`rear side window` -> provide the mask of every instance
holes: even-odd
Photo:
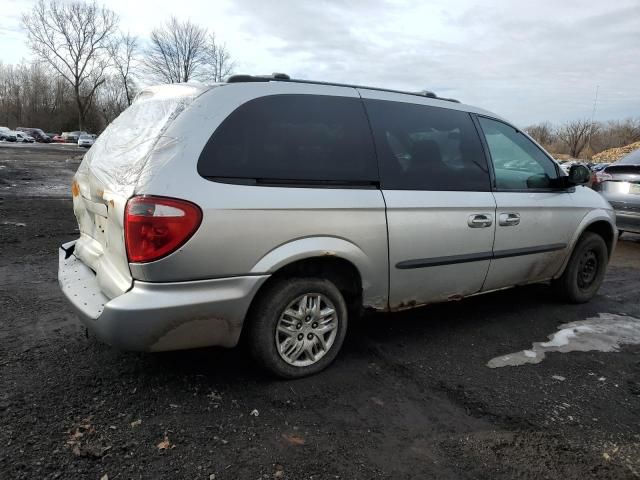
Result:
[[[490,191],[490,178],[486,160],[480,140],[470,115],[466,112],[422,105],[378,100],[366,100],[365,104],[370,118],[380,165],[380,175],[383,188],[440,191]]]
[[[200,175],[217,179],[249,179],[258,181],[325,182],[341,184],[354,182],[371,183],[378,181],[377,169],[373,145],[363,105],[359,98],[306,95],[273,95],[252,100],[242,105],[230,114],[215,131],[201,154],[198,165]]]

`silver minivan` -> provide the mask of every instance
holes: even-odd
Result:
[[[159,351],[211,346],[234,347],[242,337],[261,366],[282,377],[291,378],[318,372],[334,360],[345,338],[349,319],[365,310],[395,311],[536,282],[548,282],[570,302],[585,302],[597,293],[616,242],[615,215],[604,198],[582,185],[589,180],[588,168],[576,164],[566,176],[552,158],[526,134],[495,114],[426,92],[412,93],[357,86],[298,80],[279,74],[271,76],[235,76],[222,85],[178,84],[147,88],[100,136],[81,162],[71,188],[80,237],[60,248],[59,279],[63,291],[91,333],[120,349]]]

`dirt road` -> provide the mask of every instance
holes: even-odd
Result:
[[[505,478],[637,478],[640,474],[640,346],[625,346],[618,352],[549,353],[543,363],[491,369],[485,365],[491,358],[531,347],[532,342],[546,340],[561,324],[609,313],[640,317],[640,236],[627,236],[620,242],[601,292],[590,304],[576,306],[559,303],[547,286],[532,286],[397,314],[370,315],[352,324],[343,352],[331,368],[311,378],[288,382],[269,379],[251,363],[243,349],[215,349],[159,354],[122,353],[87,337],[60,293],[57,282],[57,247],[78,235],[68,192],[71,175],[79,161],[66,159],[77,151],[38,145],[24,148],[0,146],[0,450],[0,478],[163,478],[214,479]]]

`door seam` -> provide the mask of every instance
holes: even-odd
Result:
[[[498,207],[497,200],[493,191],[492,190],[491,195],[494,201],[494,213],[493,234],[493,239],[491,249],[492,255],[496,254],[495,253],[495,245],[497,232],[498,214]],[[487,279],[494,259],[493,258],[489,260],[489,264],[487,269],[481,286],[478,292],[482,292],[484,288]]]

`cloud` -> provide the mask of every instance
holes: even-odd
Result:
[[[434,2],[420,6],[395,2],[355,2],[345,6],[340,2],[279,2],[245,1],[236,4],[233,14],[243,19],[244,29],[257,39],[269,39],[262,47],[261,60],[276,59],[287,73],[308,78],[368,84],[411,90],[428,89],[491,109],[522,124],[549,119],[555,121],[590,116],[596,87],[600,85],[600,112],[614,118],[640,114],[640,90],[637,86],[640,70],[640,4],[619,2],[615,8],[600,2],[567,2],[559,6],[550,1],[524,5],[520,2],[501,2],[480,6],[457,2],[458,8],[451,8],[450,2]],[[262,66],[267,62],[259,61],[254,66]]]
[[[220,0],[216,2],[197,0],[186,2],[176,12],[174,0],[142,0],[132,3],[128,0],[110,0],[106,3],[121,16],[123,28],[143,37],[172,14],[187,18],[215,30],[219,39],[225,42],[237,62],[237,72],[258,74],[282,71],[296,77],[377,86],[414,91],[428,89],[493,111],[521,125],[547,120],[556,122],[591,116],[595,91],[599,84],[597,119],[621,118],[640,115],[640,5],[637,0],[618,0],[611,2],[596,0],[543,0],[534,2],[449,0],[432,0],[428,3],[405,0],[320,0],[310,1]],[[23,34],[13,31],[10,38],[1,29],[19,27],[19,16],[30,5],[11,0],[13,16],[0,18],[3,52],[0,58],[6,62],[15,62],[29,55]]]

